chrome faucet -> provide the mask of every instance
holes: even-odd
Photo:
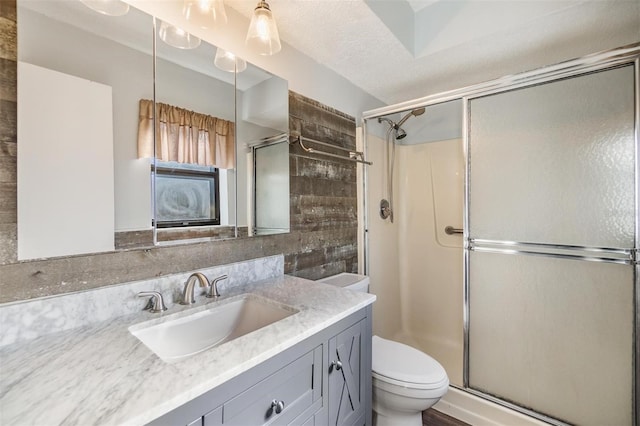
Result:
[[[150,296],[149,302],[145,308],[145,310],[149,309],[148,310],[153,313],[157,313],[162,312],[167,310],[161,293],[154,291],[146,291],[138,293],[138,297],[146,297]]]
[[[195,303],[194,288],[196,281],[200,282],[199,283],[200,287],[207,287],[209,284],[207,277],[203,274],[199,272],[195,272],[189,276],[184,286],[181,304],[184,305],[190,305]]]
[[[214,279],[211,283],[211,285],[208,292],[206,296],[208,298],[216,298],[220,297],[220,294],[217,287],[217,283],[220,281],[228,278],[228,274],[224,274]]]

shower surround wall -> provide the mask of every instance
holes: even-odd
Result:
[[[397,145],[394,178],[394,223],[380,218],[378,211],[379,201],[387,197],[385,141],[369,133],[367,137],[367,158],[375,163],[368,170],[369,262],[368,272],[371,277],[371,291],[379,297],[374,307],[374,333],[415,347],[427,353],[443,365],[452,383],[462,387],[463,347],[463,314],[462,235],[447,235],[444,231],[445,226],[462,227],[464,169],[461,138],[413,145]],[[407,140],[415,136],[408,130]]]
[[[90,289],[118,283],[138,280],[278,254],[285,254],[285,273],[305,278],[315,279],[340,272],[357,272],[356,168],[354,163],[306,155],[293,145],[290,149],[290,198],[291,232],[286,234],[190,244],[66,257],[26,262],[17,262],[16,255],[16,166],[17,146],[16,123],[16,3],[12,0],[0,2],[0,191],[0,302],[9,302]],[[290,129],[306,136],[351,149],[355,149],[355,122],[354,118],[301,95],[289,92]]]

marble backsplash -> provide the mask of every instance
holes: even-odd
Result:
[[[136,295],[143,291],[156,291],[161,293],[168,308],[180,301],[184,284],[191,273],[196,271],[189,272],[104,287],[93,290],[0,305],[0,346],[33,339],[47,334],[79,327],[142,311],[148,303],[148,298],[141,298]],[[226,290],[240,284],[278,277],[284,275],[284,255],[273,256],[197,270],[206,275],[209,280],[224,274],[228,274],[228,279],[218,282],[218,288],[223,296]],[[206,289],[196,286],[196,301],[204,297]]]

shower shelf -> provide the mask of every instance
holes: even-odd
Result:
[[[364,160],[364,153],[359,151],[355,151],[345,148],[340,147],[327,143],[304,137],[300,135],[294,135],[290,141],[291,144],[299,143],[300,146],[305,152],[328,156],[354,162],[362,163],[368,165],[372,165],[372,162]],[[338,150],[347,152],[349,156],[340,155],[326,152],[305,146],[303,140],[316,144],[326,146]]]

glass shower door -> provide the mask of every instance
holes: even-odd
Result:
[[[480,97],[468,100],[468,183],[467,320],[466,387],[561,422],[589,425],[634,424],[635,341],[637,268],[634,254],[637,247],[636,80],[634,64]]]

